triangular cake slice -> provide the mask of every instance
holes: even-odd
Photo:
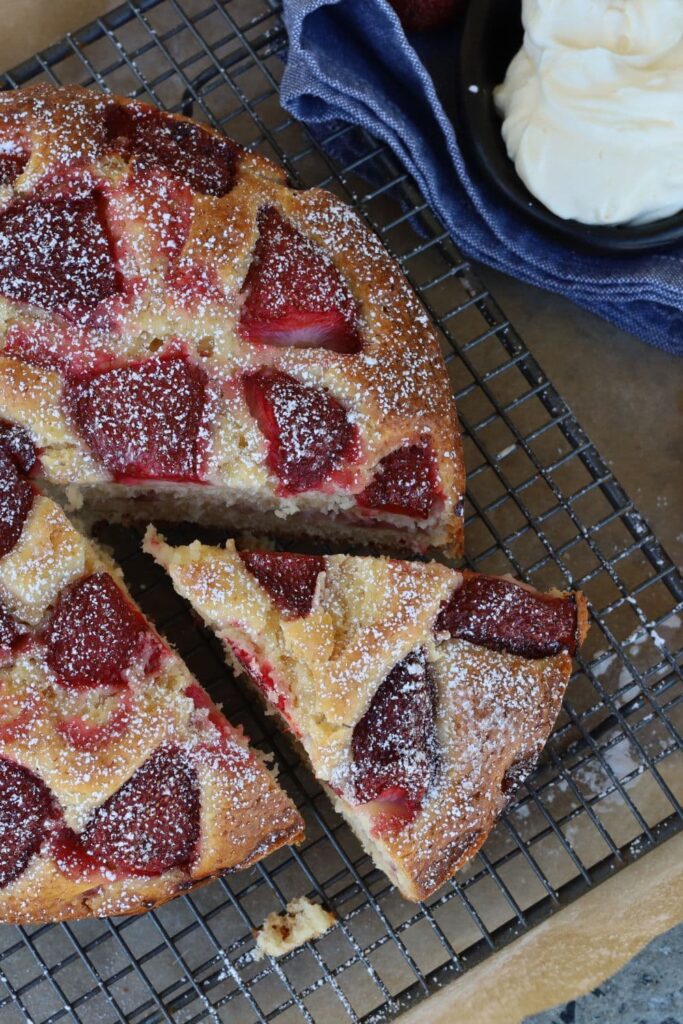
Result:
[[[92,517],[178,519],[239,530],[247,517],[252,529],[299,536],[309,531],[347,541],[421,552],[433,547],[456,552],[462,547],[464,471],[458,422],[447,371],[433,324],[399,267],[351,208],[326,191],[292,189],[281,169],[203,125],[140,103],[73,86],[61,89],[43,85],[0,94],[0,416],[24,426],[41,452],[41,475]]]
[[[298,813],[239,730],[232,726],[134,604],[115,565],[76,530],[57,504],[40,494],[19,470],[30,470],[36,458],[28,438],[14,427],[0,426],[0,922],[22,923],[144,911],[225,871],[250,864],[285,843],[302,838],[303,823]]]
[[[237,551],[231,541],[223,549],[194,544],[172,548],[150,528],[145,548],[170,574],[175,586],[224,643],[230,659],[278,710],[302,746],[315,772],[374,860],[409,899],[426,899],[479,849],[514,791],[534,766],[554,724],[571,671],[572,657],[587,631],[586,602],[580,593],[541,594],[509,579],[453,570],[440,564],[337,555],[324,557],[262,551]]]

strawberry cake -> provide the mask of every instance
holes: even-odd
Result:
[[[373,546],[454,555],[462,551],[464,468],[457,415],[436,331],[399,268],[350,208],[325,191],[292,189],[281,169],[201,124],[131,100],[45,84],[0,95],[0,921],[22,922],[138,912],[302,837],[302,818],[259,760],[134,605],[114,564],[73,526],[62,505],[88,522],[160,519]],[[409,899],[425,898],[476,852],[550,734],[587,621],[581,594],[539,594],[513,581],[383,558],[320,556],[202,547],[171,548],[151,529],[146,545],[300,742],[315,772],[373,857]]]
[[[24,427],[40,452],[40,477],[50,491],[94,518],[176,519],[233,529],[249,527],[281,535],[305,534],[420,552],[433,548],[456,554],[461,550],[464,472],[457,416],[435,329],[400,269],[352,210],[327,191],[292,189],[280,168],[206,127],[141,103],[82,89],[42,85],[0,94],[0,415]]]
[[[571,672],[573,655],[586,634],[586,602],[580,593],[541,594],[510,579],[453,570],[437,563],[413,563],[383,558],[303,555],[269,551],[238,551],[231,541],[222,549],[199,544],[172,548],[150,527],[145,549],[168,571],[175,586],[223,642],[231,662],[277,710],[307,755],[313,770],[372,857],[409,900],[425,899],[478,851],[515,789],[533,768],[555,722]]]
[[[303,820],[238,729],[233,728],[132,601],[114,564],[75,529],[60,507],[39,492],[26,475],[36,467],[36,453],[27,435],[16,426],[0,423],[0,921],[20,923],[133,913],[151,908],[227,870],[249,865],[272,850],[302,837]]]

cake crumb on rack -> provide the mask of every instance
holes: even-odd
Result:
[[[254,960],[260,960],[266,955],[281,956],[301,946],[306,942],[324,935],[336,922],[336,916],[318,904],[314,903],[304,896],[293,899],[287,905],[285,911],[281,913],[273,912],[267,916],[262,926],[256,933],[256,946],[252,954]]]

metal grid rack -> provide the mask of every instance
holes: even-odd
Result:
[[[105,532],[137,597],[202,680],[257,742],[276,753],[283,782],[302,809],[308,825],[306,843],[141,917],[0,930],[0,1020],[154,1023],[160,1021],[305,1022],[369,1021],[390,1016],[489,954],[681,827],[683,686],[679,668],[683,583],[672,564],[566,406],[390,153],[361,130],[340,124],[315,137],[284,113],[277,99],[286,35],[274,0],[133,0],[4,76],[8,88],[40,79],[84,84],[150,99],[168,109],[191,113],[284,163],[294,183],[327,187],[354,205],[396,255],[438,324],[466,435],[468,563],[482,571],[515,573],[540,587],[581,586],[592,604],[592,629],[544,760],[475,860],[423,906],[406,904],[371,863],[282,738],[227,680],[221,653],[174,595],[164,577],[139,554],[139,536],[122,528]],[[330,933],[279,960],[254,963],[252,928],[294,896],[306,893],[334,908],[340,922]]]

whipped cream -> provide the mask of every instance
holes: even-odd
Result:
[[[556,215],[590,224],[644,223],[674,214],[683,208],[683,0],[523,0],[524,44],[508,68],[505,80],[495,91],[496,106],[504,119],[502,131],[507,150],[527,188]]]

